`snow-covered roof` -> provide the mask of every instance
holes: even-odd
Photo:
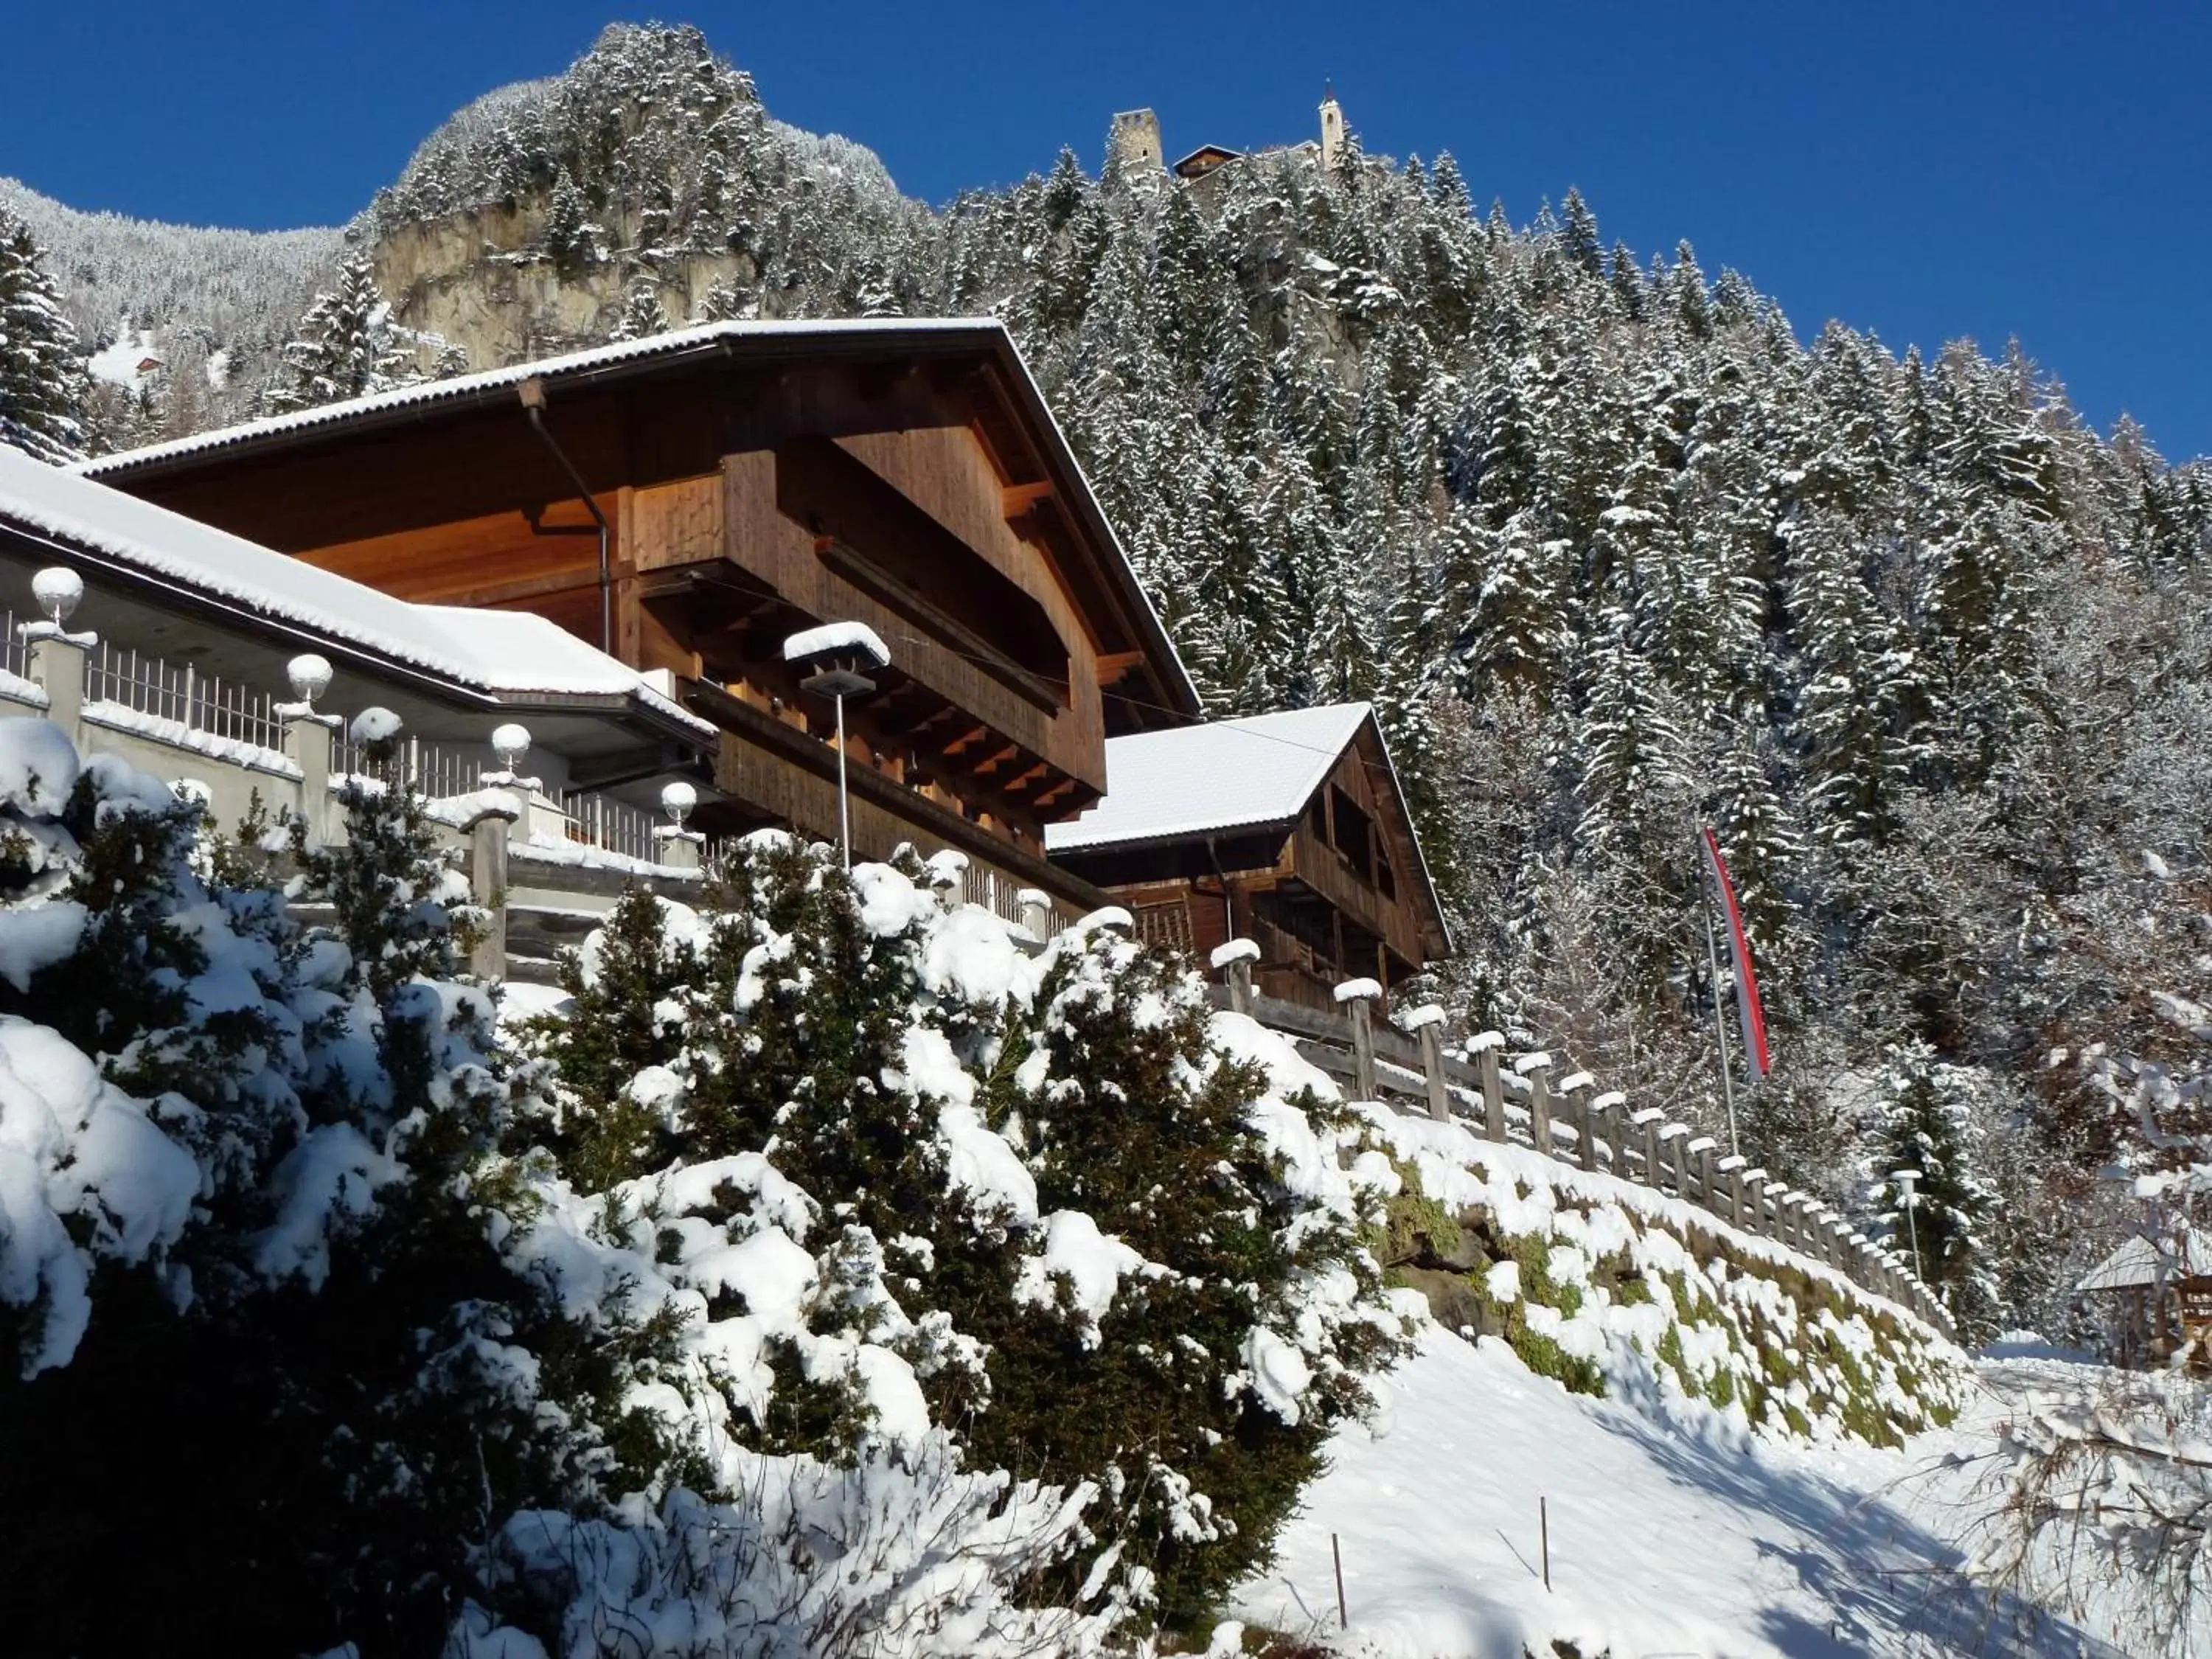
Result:
[[[2184,1240],[2179,1264],[2169,1247],[2142,1235],[2130,1237],[2075,1285],[2077,1293],[2144,1288],[2179,1277],[2212,1276],[2212,1233],[2191,1229]]]
[[[567,375],[633,361],[673,355],[715,342],[825,336],[939,332],[950,334],[1003,331],[996,319],[882,318],[824,320],[755,320],[712,324],[635,338],[572,354],[415,385],[223,428],[78,463],[70,470],[93,478],[164,459],[237,446],[271,435],[342,423],[376,411],[454,401],[486,390],[517,386],[533,376]]]
[[[1370,705],[1361,702],[1319,707],[1111,738],[1105,742],[1108,793],[1083,818],[1047,826],[1047,851],[1056,854],[1284,823],[1296,819],[1371,712]]]
[[[1058,421],[1003,321],[987,317],[744,320],[702,325],[554,357],[409,386],[261,419],[77,463],[70,470],[88,478],[118,476],[168,460],[252,444],[266,439],[373,417],[383,412],[463,400],[537,378],[569,378],[635,362],[753,343],[814,343],[825,346],[863,341],[872,336],[965,336],[1006,353],[1016,365],[1031,414],[1050,432],[1051,441],[1080,483],[1081,506],[1112,551],[1121,587],[1152,632],[1151,652],[1168,671],[1166,686],[1196,709],[1200,697],[1152,599],[1137,579],[1113,525],[1107,520]]]
[[[434,675],[458,688],[506,696],[631,697],[707,735],[716,729],[653,691],[636,672],[543,617],[530,613],[418,605],[0,446],[0,525],[49,541],[64,557],[74,551],[291,627],[314,637]]]

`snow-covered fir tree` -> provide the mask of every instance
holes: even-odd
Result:
[[[0,441],[45,460],[59,464],[78,458],[85,443],[84,407],[88,379],[76,352],[77,337],[28,225],[0,204]]]
[[[414,370],[412,348],[393,324],[390,306],[376,285],[372,253],[359,246],[344,260],[335,289],[319,295],[300,322],[294,339],[283,348],[280,372],[264,394],[264,406],[269,413],[283,413],[386,390],[421,378]]]

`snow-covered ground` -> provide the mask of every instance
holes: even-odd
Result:
[[[1587,1659],[1705,1656],[1842,1659],[1846,1656],[2114,1656],[2125,1651],[2063,1620],[2033,1613],[1960,1577],[1977,1468],[1951,1462],[1991,1447],[1990,1421],[2021,1388],[2078,1374],[2086,1390],[2102,1373],[2042,1360],[1983,1364],[1982,1389],[1956,1424],[1887,1452],[1854,1443],[1819,1448],[1747,1437],[1701,1404],[1580,1396],[1528,1371],[1501,1342],[1471,1343],[1431,1327],[1417,1356],[1389,1379],[1390,1407],[1374,1434],[1354,1428],[1339,1436],[1333,1465],[1285,1532],[1274,1572],[1245,1587],[1237,1612],[1248,1621],[1378,1659],[1517,1659],[1565,1638]],[[1341,1545],[1347,1631],[1339,1632],[1331,1535]],[[1543,1586],[1540,1499],[1547,1513],[1552,1587]]]

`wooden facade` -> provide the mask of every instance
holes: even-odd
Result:
[[[786,635],[826,621],[867,623],[893,655],[875,694],[846,710],[856,852],[879,858],[901,842],[957,848],[1075,908],[1099,896],[1042,858],[1043,826],[1079,813],[1103,793],[1108,735],[1196,714],[1196,696],[1035,388],[998,325],[720,325],[515,370],[459,380],[105,460],[91,469],[101,480],[412,601],[537,611],[643,671],[665,671],[679,701],[723,732],[697,821],[712,832],[777,824],[828,837],[836,824],[830,708],[802,693],[780,653]],[[600,783],[649,782],[672,757],[640,753]]]
[[[1261,948],[1253,982],[1264,994],[1316,1007],[1330,1008],[1334,985],[1370,976],[1388,988],[1449,953],[1449,935],[1378,728],[1370,714],[1362,720],[1315,787],[1291,811],[1272,822],[1056,849],[1054,860],[1112,893],[1131,912],[1146,939],[1187,950],[1200,963],[1231,938],[1249,938]],[[1296,767],[1305,756],[1285,744],[1281,764]]]

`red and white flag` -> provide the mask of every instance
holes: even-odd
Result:
[[[1724,860],[1713,831],[1708,827],[1702,831],[1704,848],[1724,912],[1745,1051],[1753,1082],[1765,1079],[1771,1068],[1764,1014],[1740,907]]]

